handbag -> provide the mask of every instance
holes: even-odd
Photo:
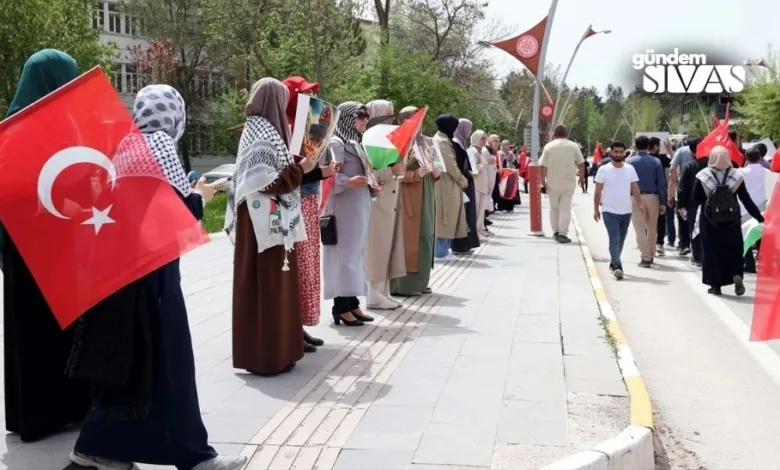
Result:
[[[328,246],[337,245],[337,240],[336,219],[335,215],[326,215],[320,217],[320,227],[321,241],[323,245]]]

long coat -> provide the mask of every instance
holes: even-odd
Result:
[[[334,187],[326,206],[324,214],[334,215],[336,220],[337,245],[323,246],[323,288],[324,298],[365,296],[367,292],[366,287],[364,251],[367,238],[371,200],[369,187],[352,188],[347,185],[347,180],[354,176],[367,176],[368,163],[362,149],[353,143],[344,143],[340,138],[333,138],[329,145],[330,150],[335,160],[344,163],[334,178]]]
[[[400,195],[400,182],[389,167],[381,170],[373,170],[374,177],[381,189],[376,201],[371,205],[367,243],[365,248],[366,252],[366,258],[367,280],[371,282],[382,282],[406,276],[406,269],[404,255],[403,224],[403,205]]]
[[[404,178],[401,181],[401,196],[402,200],[404,221],[403,225],[404,237],[404,252],[406,269],[407,273],[416,273],[419,269],[419,256],[422,218],[423,192],[423,180],[417,171],[420,167],[419,163],[415,160],[407,167]]]
[[[458,167],[451,141],[444,133],[438,132],[433,138],[433,144],[438,147],[444,160],[445,171],[435,185],[436,228],[436,238],[450,239],[463,238],[468,234],[468,228],[463,200],[462,185],[466,184],[467,180]]]

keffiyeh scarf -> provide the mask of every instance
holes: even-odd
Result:
[[[360,144],[362,140],[362,135],[355,128],[355,123],[357,119],[357,114],[359,110],[367,108],[358,102],[345,102],[338,106],[340,112],[340,116],[334,134],[346,143],[351,141]]]
[[[259,116],[248,116],[240,141],[236,164],[229,192],[224,229],[234,244],[238,208],[249,196],[265,190],[275,182],[286,168],[294,164],[281,137],[268,120]],[[274,196],[280,209],[282,232],[286,252],[292,250],[301,230],[300,193],[298,189],[288,194]],[[289,269],[285,259],[285,270]]]

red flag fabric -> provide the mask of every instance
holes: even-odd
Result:
[[[123,287],[177,258],[184,252],[208,241],[208,237],[164,176],[163,171],[110,82],[100,68],[95,68],[0,124],[0,171],[11,176],[0,187],[0,217],[61,327],[65,328],[87,310]]]
[[[602,145],[599,141],[595,146],[593,160],[593,165],[599,165],[604,155]]]
[[[759,253],[758,271],[750,339],[752,341],[765,341],[780,338],[780,194],[776,183],[764,216],[765,220]]]
[[[594,35],[598,34],[598,32],[594,31],[592,28],[592,26],[589,26],[588,29],[584,35],[584,38],[582,39],[586,39]]]
[[[730,159],[737,165],[741,167],[744,162],[744,157],[737,147],[736,143],[731,140],[728,135],[728,119],[726,118],[701,141],[697,147],[696,158],[707,158],[712,149],[717,146],[723,146],[729,151]]]
[[[332,176],[323,180],[321,186],[321,198],[319,210],[321,215],[324,212],[327,202],[331,194],[335,184],[335,176]]]
[[[537,24],[527,31],[517,36],[501,41],[493,43],[493,45],[503,50],[511,55],[524,64],[534,77],[538,72],[541,47],[547,24],[547,16]]]
[[[499,176],[499,193],[500,197],[506,200],[514,200],[517,195],[518,189],[518,176],[519,178],[518,170],[514,169],[502,169]]]
[[[413,145],[415,137],[418,135],[422,127],[424,119],[428,111],[428,107],[424,107],[416,112],[388,135],[387,138],[397,149],[401,158],[405,158],[409,153]]]
[[[770,165],[770,169],[771,171],[776,173],[780,173],[780,147],[774,154]]]

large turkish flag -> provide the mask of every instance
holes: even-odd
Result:
[[[208,237],[167,180],[158,162],[135,126],[130,115],[101,69],[96,68],[0,123],[0,217],[61,326],[65,328],[87,310],[121,288],[179,257],[182,253],[208,241]]]

